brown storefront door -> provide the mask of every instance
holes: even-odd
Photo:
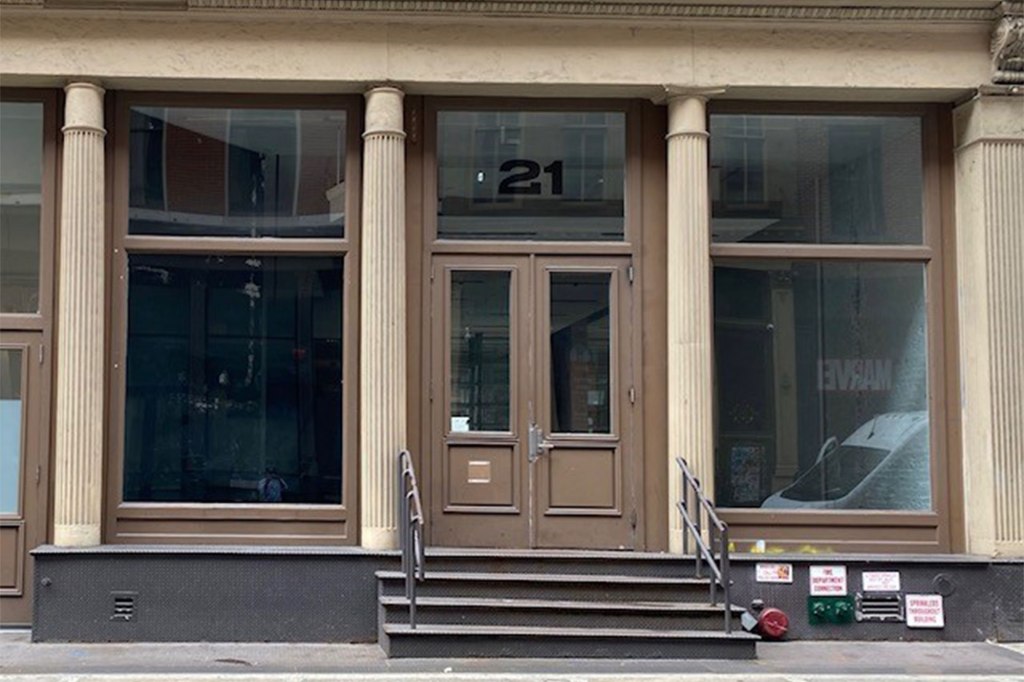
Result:
[[[431,413],[430,484],[432,544],[443,546],[635,549],[639,507],[636,502],[640,457],[632,446],[634,387],[631,335],[633,308],[628,257],[509,256],[438,256],[433,260],[432,294]]]
[[[0,625],[29,625],[32,620],[32,572],[30,550],[45,542],[46,534],[45,430],[41,420],[44,399],[42,395],[40,351],[40,334],[31,332],[4,332],[0,347]]]

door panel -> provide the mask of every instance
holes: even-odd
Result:
[[[545,258],[513,255],[481,257],[439,256],[433,260],[431,288],[431,524],[431,542],[436,545],[495,547],[634,548],[635,520],[633,487],[640,458],[630,447],[631,406],[628,399],[631,383],[630,294],[627,276],[628,258]]]
[[[45,442],[42,424],[41,366],[38,361],[40,337],[36,332],[4,333],[0,348],[0,622],[4,625],[27,625],[31,623],[32,564],[28,551],[42,543],[45,539]]]
[[[431,402],[432,424],[431,481],[431,543],[444,546],[524,547],[528,541],[529,525],[525,494],[526,469],[520,440],[525,411],[522,401],[529,373],[524,342],[529,316],[528,260],[524,258],[452,257],[433,260],[431,332],[432,347]]]
[[[629,425],[631,374],[630,335],[631,299],[627,275],[629,259],[563,258],[538,260],[536,269],[538,370],[536,384],[541,428],[546,435],[544,454],[535,461],[536,494],[535,545],[540,547],[635,548],[635,511],[624,508],[633,501],[634,467],[639,464],[637,453],[632,452]]]

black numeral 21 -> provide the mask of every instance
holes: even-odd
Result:
[[[542,194],[541,182],[537,180],[543,172],[551,175],[551,192],[554,196],[563,194],[563,161],[555,161],[542,169],[538,162],[526,159],[511,159],[501,164],[500,171],[504,173],[513,172],[499,183],[498,194],[514,194],[537,195]]]

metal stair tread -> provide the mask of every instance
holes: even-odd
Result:
[[[401,635],[488,636],[498,637],[510,636],[583,639],[587,638],[707,640],[746,641],[759,641],[760,637],[744,631],[735,631],[730,634],[718,631],[690,630],[665,630],[622,628],[605,628],[526,626],[504,626],[488,625],[418,624],[416,628],[412,628],[406,623],[388,623],[383,625],[383,632],[389,636]]]
[[[615,611],[628,612],[632,611],[721,614],[725,611],[721,604],[716,605],[688,602],[627,601],[599,601],[540,599],[451,597],[418,597],[416,601],[418,607],[473,607],[501,609],[567,610],[606,611]],[[406,597],[384,595],[379,598],[381,605],[407,607],[409,602]],[[733,605],[732,612],[739,613],[744,610],[740,607]]]
[[[607,583],[633,585],[693,585],[708,586],[709,578],[679,577],[632,576],[604,574],[521,573],[457,572],[428,572],[424,580],[456,581],[544,582],[549,583]],[[383,580],[391,580],[402,579],[406,577],[402,571],[376,571],[376,578]]]

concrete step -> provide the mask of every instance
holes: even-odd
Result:
[[[428,570],[424,581],[418,585],[418,596],[429,597],[523,598],[599,601],[658,601],[691,602],[710,601],[710,582],[705,578],[673,578],[665,577],[591,574],[439,572]],[[377,571],[381,596],[398,596],[404,594],[404,574],[398,571]]]
[[[626,601],[583,601],[544,599],[508,599],[451,597],[447,598],[425,597],[417,599],[417,624],[501,625],[506,626],[595,627],[618,629],[640,629],[722,631],[724,627],[724,605],[711,606],[705,603],[689,603]],[[409,601],[403,596],[385,596],[380,598],[384,623],[406,623],[409,618]],[[733,606],[733,623],[738,626],[741,609]]]
[[[442,656],[446,658],[508,657],[513,658],[658,658],[687,659],[704,658],[727,659],[751,659],[755,657],[757,637],[744,632],[735,632],[729,635],[719,632],[680,630],[498,626],[422,624],[413,629],[407,624],[384,624],[381,629],[381,644],[388,656],[398,658],[428,658]]]
[[[689,577],[695,575],[695,561],[692,556],[686,557],[661,553],[614,551],[554,550],[514,550],[427,548],[426,561],[431,570],[441,571],[523,573],[556,573],[561,574],[584,573],[673,577]]]

